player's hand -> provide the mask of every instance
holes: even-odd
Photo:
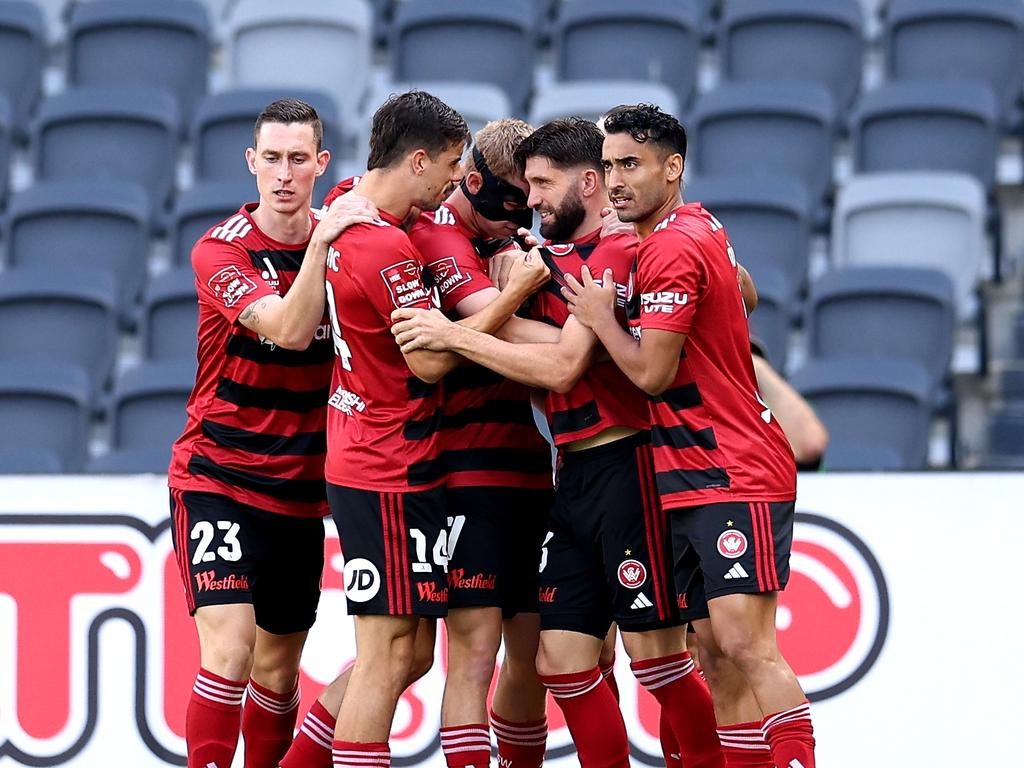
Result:
[[[509,271],[508,282],[509,288],[515,291],[524,298],[532,294],[546,283],[550,276],[550,271],[543,261],[537,248],[533,248],[529,253],[519,252],[521,258],[514,259]]]
[[[330,207],[322,213],[320,222],[315,232],[320,239],[327,242],[332,242],[346,229],[356,224],[371,222],[379,217],[379,213],[375,205],[366,198],[353,192],[349,192],[333,200]]]
[[[510,271],[513,264],[516,260],[520,260],[525,256],[525,252],[516,248],[510,248],[493,255],[488,262],[488,271],[490,279],[499,290],[503,290],[508,283]]]
[[[614,315],[616,299],[616,290],[611,268],[605,270],[600,284],[593,279],[588,267],[584,265],[581,271],[582,282],[576,280],[573,275],[566,273],[565,278],[566,285],[560,290],[568,303],[568,309],[581,324],[591,329]]]
[[[623,222],[619,219],[617,214],[613,208],[603,208],[601,212],[602,216],[602,225],[600,235],[602,239],[611,235],[620,234],[636,234],[635,225],[630,222]]]
[[[531,249],[537,247],[540,243],[530,230],[524,227],[520,227],[517,231],[517,238],[523,242],[527,246]]]
[[[407,353],[420,349],[442,352],[448,350],[447,335],[454,325],[439,309],[402,308],[394,310],[391,315],[392,325],[391,330],[402,352]]]

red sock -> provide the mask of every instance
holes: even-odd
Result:
[[[680,752],[677,740],[673,731],[667,715],[667,711],[662,707],[660,711],[659,730],[659,737],[663,754],[665,760],[666,768],[682,768]]]
[[[774,768],[774,764],[769,746],[765,741],[760,726],[760,722],[750,722],[719,726],[718,733],[726,759],[727,768]]]
[[[278,693],[262,686],[250,679],[248,684],[246,700],[242,712],[241,730],[244,743],[244,768],[275,768],[288,750],[293,738],[300,693],[297,685],[288,693]]]
[[[466,768],[470,766],[477,768],[488,768],[491,752],[491,744],[488,724],[468,724],[462,725],[441,727],[440,732],[441,745],[448,768]]]
[[[762,731],[771,751],[772,758],[777,768],[815,768],[813,728],[810,715],[809,702],[805,700],[802,704],[794,708],[770,715],[761,724]]]
[[[368,743],[333,740],[332,747],[333,768],[390,768],[391,756],[389,747],[387,742],[380,742]]]
[[[280,768],[332,768],[332,750],[333,734],[337,719],[317,700],[306,715],[289,749],[280,762]]]
[[[542,682],[551,693],[562,712],[575,744],[581,768],[629,768],[629,747],[624,722],[616,700],[609,687],[604,681],[599,666],[590,670],[568,674],[541,676]]]
[[[611,690],[614,697],[617,702],[619,701],[619,692],[614,674],[614,661],[606,665],[601,665],[600,668],[601,673],[606,683]]]
[[[230,681],[202,668],[196,678],[187,710],[185,727],[188,756],[188,768],[208,768],[211,764],[216,768],[229,768],[235,754],[239,733],[242,701],[245,688],[245,681]]]
[[[547,727],[547,718],[523,722],[514,722],[503,719],[491,710],[490,714],[491,726],[497,738],[498,758],[498,768],[539,768],[543,763],[546,749]]]
[[[688,652],[634,662],[631,667],[638,680],[658,701],[676,739],[683,764],[688,768],[724,768],[725,762],[717,734],[713,705],[708,690],[693,673],[695,666]]]

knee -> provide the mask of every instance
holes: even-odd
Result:
[[[565,674],[575,671],[570,662],[564,654],[558,653],[556,648],[554,648],[549,644],[546,645],[542,637],[538,650],[536,658],[535,666],[537,674],[541,676],[547,676]]]
[[[408,683],[411,684],[425,676],[431,670],[434,660],[434,645],[419,644],[414,648],[412,660],[410,665]]]
[[[246,680],[250,676],[253,666],[253,646],[237,639],[225,637],[215,639],[202,649],[202,664],[208,671],[231,680]]]
[[[279,656],[272,658],[265,658],[258,655],[253,659],[251,676],[262,685],[276,691],[285,692],[294,687],[298,678],[299,670],[299,657],[287,656]]]
[[[457,639],[449,635],[449,675],[457,675],[477,682],[484,681],[488,684],[493,676],[496,656],[500,642],[500,636],[494,637],[482,632],[467,635]]]
[[[728,631],[721,633],[716,632],[716,637],[722,656],[741,670],[746,672],[765,663],[771,663],[778,659],[778,650],[773,638],[760,637],[752,633],[741,631]],[[711,659],[711,665],[714,666],[716,661],[710,653]],[[704,661],[707,670],[708,661]]]

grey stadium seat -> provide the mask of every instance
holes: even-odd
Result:
[[[664,84],[646,81],[604,80],[583,81],[552,82],[536,95],[533,101],[530,114],[530,122],[536,127],[558,117],[577,116],[596,121],[613,107],[623,104],[647,103],[657,105],[664,111],[681,119],[679,103],[674,91]]]
[[[760,0],[731,0],[725,4],[719,27],[719,48],[721,52],[723,80],[734,82],[815,82],[828,88],[841,111],[845,112],[852,104],[859,90],[865,49],[862,10],[857,0],[774,0],[770,4]]]
[[[13,127],[11,111],[7,99],[0,94],[0,211],[4,207],[7,198],[9,182],[9,173]]]
[[[71,86],[139,86],[162,89],[174,97],[185,126],[206,90],[210,56],[210,22],[205,7],[195,0],[178,0],[171,2],[156,0],[95,0],[75,5],[70,16],[68,48],[68,81]]]
[[[171,445],[161,448],[135,449],[115,449],[87,460],[86,471],[95,474],[163,474],[167,472],[170,461]]]
[[[1024,78],[1024,4],[1017,0],[893,0],[887,9],[885,47],[886,69],[890,80],[932,80],[955,81],[974,80],[988,85],[996,96],[1004,118],[1015,118]]]
[[[195,361],[143,363],[124,372],[115,384],[110,410],[112,447],[119,450],[167,449],[168,458],[171,444],[181,434],[186,418],[185,406],[195,382]]]
[[[839,269],[849,266],[910,266],[935,268],[944,271],[954,282],[958,316],[965,319],[972,315],[976,304],[975,293],[986,251],[985,230],[986,207],[984,190],[977,180],[965,173],[907,172],[888,174],[867,174],[853,177],[839,189],[836,199],[832,229],[832,264]]]
[[[62,470],[61,461],[57,453],[51,450],[40,449],[13,448],[15,449],[0,450],[0,475],[51,474],[59,474]]]
[[[925,170],[952,171],[973,174],[988,191],[994,187],[998,149],[998,105],[989,88],[979,83],[891,83],[863,96],[851,119],[851,136],[856,172]]]
[[[447,0],[443,4],[430,0],[407,0],[398,5],[392,26],[391,56],[392,66],[391,79],[395,82],[410,82],[456,80],[488,83],[499,87],[507,94],[514,114],[525,115],[533,84],[535,31],[531,21],[534,14],[533,0],[506,0],[501,3],[483,3],[476,0]]]
[[[937,392],[949,374],[954,335],[953,283],[946,274],[935,269],[898,267],[863,267],[835,271],[825,274],[812,285],[807,304],[806,334],[808,360],[852,359],[864,361],[889,360],[909,360],[918,362],[928,373],[933,392]]]
[[[174,263],[182,265],[189,265],[191,251],[196,243],[210,228],[238,212],[239,208],[245,203],[258,201],[258,195],[255,182],[251,175],[248,180],[202,182],[179,195],[170,217],[168,237]]]
[[[179,122],[177,109],[173,97],[161,91],[138,88],[95,87],[70,90],[43,100],[35,129],[36,167],[37,179],[45,181],[118,181],[139,183],[148,193],[155,215],[170,199],[174,184]]]
[[[916,470],[925,468],[927,457],[931,395],[928,375],[918,364],[906,361],[868,361],[834,360],[823,362],[809,362],[791,377],[790,382],[810,403],[829,431],[830,441],[824,460],[825,469],[862,470],[889,469]]]
[[[226,36],[227,68],[234,88],[321,89],[327,91],[344,118],[355,114],[370,81],[372,38],[372,11],[366,0],[304,0],[300,3],[283,3],[276,0],[239,0],[229,15]]]
[[[555,25],[552,43],[554,51],[556,77],[561,80],[584,80],[619,79],[661,82],[674,90],[681,109],[688,109],[695,93],[703,22],[702,4],[693,0],[637,0],[627,3],[616,0],[566,0]]]
[[[782,84],[724,86],[701,97],[691,120],[689,164],[697,176],[757,176],[770,179],[790,177],[804,184],[813,201],[817,203],[824,199],[831,185],[833,138],[836,114],[833,100],[823,86]]]
[[[791,179],[755,177],[698,177],[686,182],[684,189],[686,199],[701,202],[725,227],[738,260],[753,276],[760,289],[760,277],[768,270],[777,271],[784,287],[781,299],[792,307],[806,283],[808,265],[810,232],[815,211],[803,185]]]
[[[124,313],[135,303],[145,276],[148,244],[150,209],[147,195],[136,185],[109,181],[67,182],[37,184],[14,196],[9,209],[7,237],[9,262],[16,268],[43,269],[58,273],[68,269],[98,270],[115,276],[118,283],[118,305]]]
[[[990,410],[986,450],[980,462],[983,467],[993,469],[1024,469],[1024,405],[1018,403],[998,403]]]
[[[6,97],[12,111],[10,119],[20,137],[27,136],[29,118],[41,94],[41,81],[47,41],[45,20],[38,6],[27,0],[4,0],[0,5],[0,98]]]
[[[787,363],[790,331],[792,323],[794,305],[790,286],[778,271],[770,268],[752,275],[758,294],[758,306],[748,319],[751,335],[757,338],[768,360],[774,368],[781,372],[785,371]]]
[[[87,372],[94,390],[101,389],[110,376],[116,351],[117,334],[116,288],[113,274],[105,271],[73,268],[64,270],[17,269],[6,272],[0,284],[0,360],[4,366],[15,362],[46,361],[71,363]]]
[[[68,363],[27,362],[0,365],[0,422],[5,426],[0,432],[0,452],[49,452],[58,458],[61,472],[80,472],[85,458],[90,406],[92,395],[88,378],[84,371]]]
[[[145,291],[141,328],[144,355],[148,359],[154,361],[195,360],[197,347],[198,306],[194,272],[187,267],[166,272],[150,280]]]

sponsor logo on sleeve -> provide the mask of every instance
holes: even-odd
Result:
[[[407,260],[382,269],[380,273],[390,295],[393,305],[397,308],[402,308],[424,300],[430,300],[430,292],[424,287],[419,266],[413,260]]]
[[[663,313],[670,314],[674,312],[677,307],[683,306],[689,303],[688,293],[684,293],[667,291],[642,293],[640,297],[641,301],[641,311],[644,313]]]
[[[447,295],[459,286],[468,283],[472,280],[472,276],[462,271],[453,255],[429,263],[429,267],[432,272],[440,294]]]
[[[254,281],[244,275],[237,266],[232,265],[224,268],[211,277],[208,284],[215,297],[221,300],[226,308],[232,308],[246,295],[255,291],[257,287]]]

